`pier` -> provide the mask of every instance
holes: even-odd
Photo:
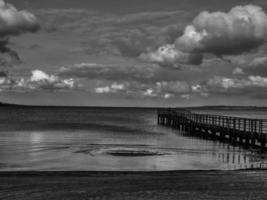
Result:
[[[239,145],[243,146],[247,148],[259,148],[263,151],[266,151],[267,131],[267,119],[260,119],[246,118],[227,116],[208,114],[203,114],[195,113],[189,110],[172,108],[167,108],[165,109],[158,109],[158,124],[176,129],[182,130],[191,135],[208,139],[217,140],[235,145]]]

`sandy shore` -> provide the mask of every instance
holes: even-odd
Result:
[[[147,173],[143,172],[67,172],[12,172],[0,173],[0,199],[3,200],[50,200],[54,199],[59,200],[80,200],[85,199],[106,200],[110,199],[119,200],[126,200],[130,199],[134,200],[143,199],[148,200],[153,199],[172,200],[203,200],[247,200],[251,199],[256,200],[264,200],[267,196],[267,171],[177,171],[175,172],[151,172]]]

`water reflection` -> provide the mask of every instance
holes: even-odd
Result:
[[[42,143],[43,139],[44,139],[43,134],[44,133],[38,132],[31,132],[29,135],[30,141],[33,146],[36,145],[40,145],[38,144]]]
[[[20,130],[13,130],[11,126],[14,115],[19,118],[20,114],[15,113],[6,127],[7,131],[0,131],[0,171],[15,170],[121,170],[125,171],[130,170],[201,170],[221,169],[225,170],[259,168],[267,168],[267,160],[265,155],[238,147],[216,141],[209,140],[190,136],[184,132],[163,127],[158,126],[155,122],[155,111],[139,110],[135,110],[127,111],[123,110],[102,111],[83,110],[57,111],[53,110],[49,111],[45,110],[30,114],[26,114],[30,121],[37,120],[38,124],[27,129],[26,125],[18,128]],[[87,123],[88,121],[93,124],[80,127],[70,123]],[[46,120],[61,122],[59,126],[55,124],[48,126]],[[35,115],[38,119],[31,117]],[[98,116],[97,121],[94,115]],[[7,117],[4,114],[2,118]],[[4,113],[0,112],[0,116]]]

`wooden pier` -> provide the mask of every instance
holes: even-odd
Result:
[[[241,145],[248,148],[251,147],[255,148],[259,148],[264,151],[266,151],[267,131],[267,120],[263,119],[259,119],[245,118],[226,116],[207,114],[200,114],[189,111],[190,110],[172,108],[174,109],[167,108],[165,109],[158,109],[158,124],[170,127],[177,129],[181,129],[191,135],[207,138],[229,143],[236,145]]]

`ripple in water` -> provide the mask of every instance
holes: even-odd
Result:
[[[127,147],[124,145],[117,145],[113,144],[111,145],[88,145],[88,146],[76,151],[73,152],[75,153],[79,153],[88,154],[93,156],[98,155],[106,155],[126,157],[137,157],[154,156],[172,155],[174,152],[167,151],[162,149],[154,148],[150,146],[142,145],[127,145],[132,147]]]
[[[260,154],[247,150],[218,142],[205,140],[186,136],[182,132],[164,127],[157,126],[156,119],[156,110],[152,109],[84,108],[51,108],[24,108],[22,109],[0,108],[0,117],[1,121],[0,128],[0,171],[41,170],[56,170],[107,171],[133,171],[185,170],[203,170],[224,169],[222,170],[257,168],[267,168],[267,158]]]

